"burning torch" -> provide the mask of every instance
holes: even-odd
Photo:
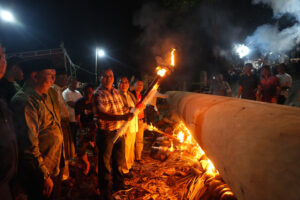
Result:
[[[148,104],[153,98],[154,97],[161,82],[167,73],[171,72],[174,70],[175,62],[175,57],[174,52],[175,54],[175,49],[172,49],[171,53],[170,64],[171,65],[165,66],[158,66],[156,69],[156,76],[148,88],[144,93],[143,97],[139,103],[137,105],[143,104],[144,105]],[[117,133],[115,137],[113,139],[113,143],[115,143],[118,139],[119,137],[123,135],[128,128],[129,124],[130,121],[124,121]],[[139,106],[137,106],[131,110],[131,111],[135,117],[136,116],[138,115],[140,111]]]

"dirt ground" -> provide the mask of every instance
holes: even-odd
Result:
[[[112,195],[116,199],[171,199],[181,199],[184,190],[177,182],[182,177],[186,175],[190,169],[192,162],[189,158],[189,156],[181,152],[176,152],[168,153],[164,161],[154,159],[150,156],[151,148],[154,138],[151,136],[145,137],[144,142],[145,146],[144,147],[143,156],[144,164],[135,163],[132,170],[133,178],[125,178],[125,184],[129,186],[129,189],[116,192]],[[70,167],[70,174],[73,178],[68,182],[63,184],[62,191],[62,195],[61,199],[97,199],[99,194],[97,179],[93,164],[92,165],[90,173],[86,176],[82,173],[83,164],[79,162]],[[91,155],[90,159],[93,163],[93,158]]]

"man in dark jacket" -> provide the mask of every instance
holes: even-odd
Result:
[[[21,183],[27,194],[29,199],[46,199],[51,196],[54,185],[54,180],[56,180],[59,174],[60,169],[63,141],[63,137],[60,125],[60,118],[54,106],[54,99],[48,93],[49,88],[54,84],[55,76],[55,71],[54,67],[50,61],[40,59],[25,62],[22,64],[26,70],[25,73],[25,82],[23,88],[12,98],[11,107],[13,109],[15,126],[19,147],[19,175]]]
[[[0,191],[1,199],[6,200],[11,200],[12,198],[11,190],[9,185],[12,178],[15,174],[17,167],[17,144],[15,135],[13,127],[13,122],[11,112],[8,108],[4,99],[0,99]],[[0,45],[0,79],[2,78],[5,72],[6,68],[6,61],[4,53]]]
[[[7,68],[4,76],[0,81],[0,95],[9,105],[9,103],[11,99],[17,92],[21,88],[16,81],[22,81],[23,79],[23,72],[20,66],[22,59],[18,57],[12,57],[7,60]]]
[[[252,68],[252,64],[250,63],[246,63],[244,69],[245,74],[242,75],[240,80],[239,83],[238,98],[240,98],[252,100],[256,100],[256,96],[257,90],[259,84],[259,80],[257,76],[256,75],[251,73]]]

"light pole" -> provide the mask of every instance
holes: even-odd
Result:
[[[97,62],[98,56],[101,58],[105,56],[105,51],[102,49],[96,48],[95,55],[95,80],[96,84],[98,80],[98,76],[97,67],[98,69],[97,65]]]

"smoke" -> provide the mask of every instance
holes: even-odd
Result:
[[[246,40],[247,44],[251,46],[259,49],[261,53],[267,53],[272,52],[278,54],[282,54],[287,52],[291,50],[295,47],[297,39],[300,34],[300,0],[253,0],[252,2],[255,4],[260,4],[260,3],[269,5],[273,11],[273,17],[278,20],[285,15],[289,15],[295,17],[296,21],[292,26],[287,27],[281,30],[278,23],[274,24],[265,24],[258,27],[251,36],[247,37]]]
[[[299,36],[300,30],[299,24],[295,24],[294,26],[284,29],[280,31],[277,25],[273,25],[267,24],[261,26],[257,28],[253,35],[247,38],[247,42],[251,44],[252,42],[256,46],[263,52],[283,53],[288,51],[290,50],[295,46],[297,37]]]
[[[170,12],[164,9],[155,3],[151,2],[150,3],[144,4],[140,11],[135,15],[134,20],[134,25],[140,27],[143,33],[138,39],[138,43],[141,47],[142,52],[138,52],[138,54],[144,54],[141,59],[143,63],[148,59],[155,58],[157,65],[162,65],[166,64],[167,57],[169,57],[171,49],[175,47],[181,46],[184,35],[176,30],[176,28],[172,27],[172,16]]]
[[[170,55],[171,48],[176,48],[176,61],[177,71],[182,69],[181,75],[186,76],[199,78],[198,72],[205,70],[210,72],[221,71],[225,71],[231,58],[232,44],[237,41],[242,41],[244,37],[248,34],[246,30],[232,21],[237,22],[235,14],[230,7],[224,7],[227,3],[218,2],[212,4],[210,0],[204,0],[185,13],[173,12],[161,5],[152,2],[144,4],[140,10],[136,14],[134,18],[134,25],[140,28],[142,33],[137,40],[137,45],[140,47],[138,52],[134,55],[145,69],[153,69],[153,64],[164,64],[164,62]],[[230,3],[236,2],[234,0]]]
[[[298,21],[300,21],[300,1],[298,0],[253,0],[253,4],[257,4],[261,3],[269,5],[273,10],[274,17],[278,18],[287,13],[293,15],[298,18]]]

